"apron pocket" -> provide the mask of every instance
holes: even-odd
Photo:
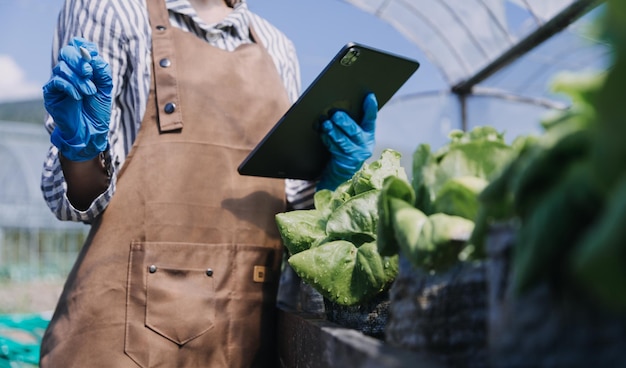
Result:
[[[127,308],[125,342],[125,353],[142,367],[148,367],[152,349],[179,349],[214,328],[215,322],[216,296],[217,280],[223,279],[224,254],[207,244],[164,242],[132,242],[130,248],[127,284]]]
[[[146,315],[145,322],[147,327],[175,343],[182,345],[206,332],[212,327],[215,314],[214,289],[212,274],[212,269],[193,269],[165,268],[156,263],[148,266],[146,301]]]
[[[272,358],[274,350],[276,315],[275,299],[281,260],[281,249],[253,245],[180,243],[172,242],[132,242],[130,251],[128,283],[125,353],[141,367],[158,366],[178,367],[199,366],[251,366]]]

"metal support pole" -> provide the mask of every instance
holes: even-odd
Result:
[[[461,95],[470,94],[474,86],[488,78],[515,60],[520,56],[526,53],[565,28],[605,0],[580,0],[573,3],[525,38],[508,50],[495,60],[466,80],[459,83],[452,87],[452,92]]]
[[[464,132],[468,131],[467,103],[467,99],[468,95],[466,94],[457,94],[457,95],[459,99],[461,112],[461,128]]]

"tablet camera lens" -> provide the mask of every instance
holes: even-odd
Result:
[[[354,48],[349,50],[343,58],[342,57],[341,64],[344,66],[349,66],[353,64],[356,61],[360,54],[359,50]]]

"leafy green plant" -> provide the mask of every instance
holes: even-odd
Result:
[[[499,172],[514,156],[515,149],[504,142],[503,135],[490,127],[478,127],[469,132],[453,131],[450,135],[450,141],[436,152],[432,152],[428,144],[420,144],[413,155],[413,174],[412,185],[392,177],[385,180],[378,204],[380,219],[378,231],[378,245],[380,253],[389,256],[402,252],[414,265],[432,271],[444,270],[460,260],[481,259],[485,250],[476,248],[468,241],[474,228],[474,220],[478,214],[478,195]]]
[[[407,182],[406,172],[400,165],[400,154],[392,150],[385,150],[377,161],[364,165],[351,179],[342,184],[335,191],[325,190],[318,191],[314,196],[315,208],[310,210],[300,210],[277,214],[276,221],[283,241],[290,254],[288,262],[299,276],[329,300],[341,305],[355,305],[366,301],[387,289],[398,273],[398,261],[397,256],[386,257],[379,254],[377,247],[378,212],[377,201],[385,178],[391,176]]]
[[[524,293],[544,281],[569,297],[584,295],[601,302],[605,307],[626,312],[626,213],[626,146],[623,141],[626,133],[626,112],[623,105],[623,84],[626,78],[626,5],[621,1],[609,0],[602,24],[605,28],[606,38],[612,45],[615,53],[614,64],[608,72],[591,75],[562,74],[554,83],[555,90],[568,94],[574,103],[571,109],[544,122],[547,132],[541,137],[528,143],[517,158],[480,195],[482,219],[472,237],[476,243],[483,242],[489,224],[498,221],[511,221],[517,224],[515,245],[513,255],[513,288],[519,293]]]

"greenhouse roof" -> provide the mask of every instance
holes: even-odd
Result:
[[[387,132],[382,127],[378,140],[383,146],[411,152],[420,141],[437,145],[443,143],[451,129],[469,129],[478,125],[491,125],[507,133],[507,137],[511,139],[520,134],[537,133],[541,131],[539,122],[546,110],[568,108],[569,100],[550,91],[550,82],[557,74],[565,72],[579,73],[606,69],[610,58],[609,47],[594,37],[594,20],[601,10],[603,1],[591,0],[342,0],[389,23],[403,36],[413,43],[438,70],[446,85],[442,90],[421,92],[397,96],[381,112],[382,119],[394,121],[394,132]],[[416,137],[414,141],[407,141],[406,136]]]
[[[511,61],[542,41],[552,36],[597,5],[600,1],[580,0],[422,0],[418,2],[409,0],[344,0],[374,15],[389,23],[424,52],[441,71],[445,80],[452,86],[460,85],[481,73],[486,73],[485,68],[513,50]],[[573,36],[581,37],[580,25],[554,38],[568,47],[553,47],[549,50],[543,50],[541,56],[532,60],[542,69],[546,67],[554,70],[586,67],[586,63],[607,51],[590,47],[582,47],[591,45],[573,40]],[[567,51],[584,54],[584,56],[571,56]]]

